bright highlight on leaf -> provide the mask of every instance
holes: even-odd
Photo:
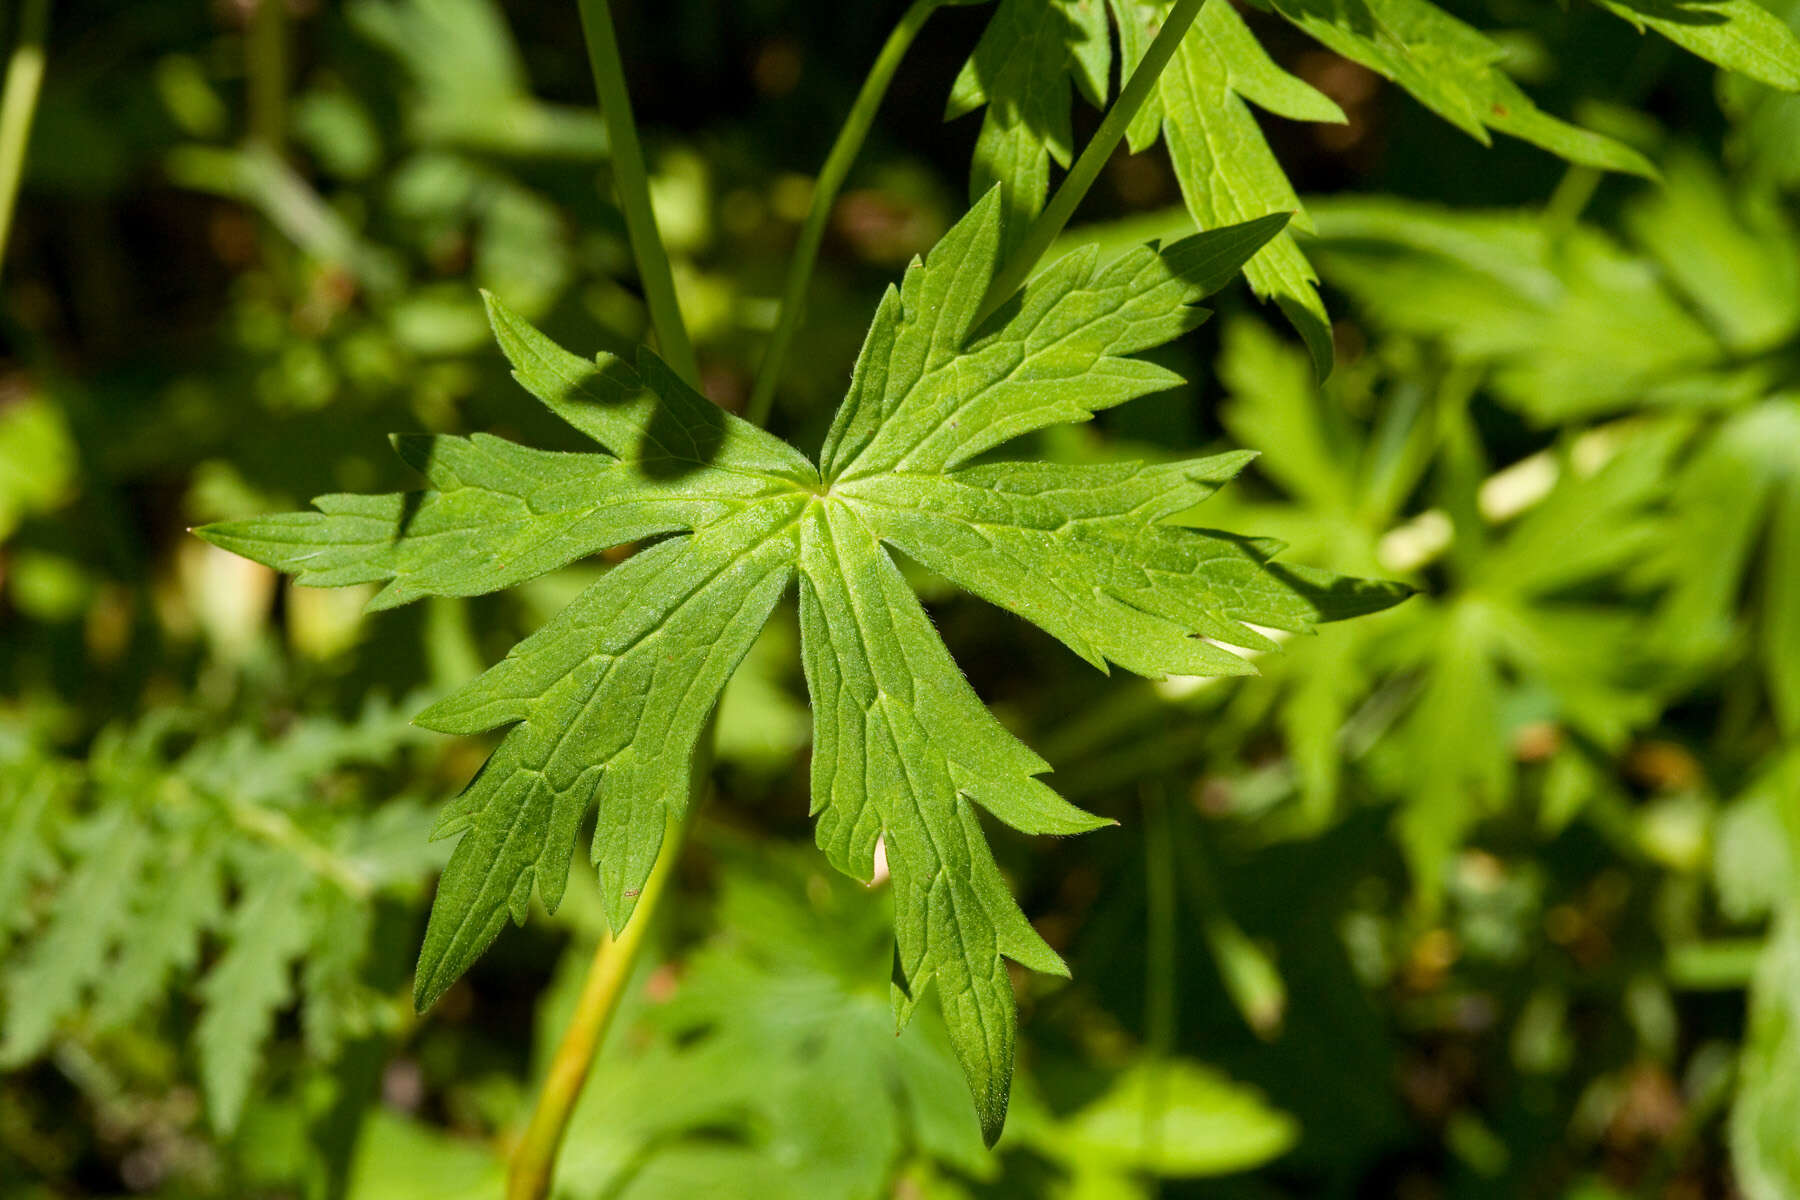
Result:
[[[891,545],[1048,631],[1098,667],[1114,663],[1144,675],[1248,673],[1250,666],[1224,647],[1273,648],[1252,625],[1295,631],[1396,603],[1407,589],[1269,564],[1277,545],[1162,522],[1227,482],[1250,456],[1081,468],[1033,462],[966,463],[1018,436],[1179,384],[1172,372],[1129,356],[1180,336],[1205,317],[1193,304],[1226,281],[1286,224],[1282,215],[1135,250],[1104,266],[1090,248],[1051,265],[979,329],[972,322],[1003,251],[1002,197],[994,188],[883,299],[818,467],[785,443],[710,405],[646,350],[635,361],[572,356],[490,297],[493,326],[522,386],[607,452],[551,455],[489,437],[400,439],[398,447],[435,489],[401,496],[320,498],[316,510],[206,527],[202,537],[319,585],[385,582],[375,608],[423,596],[492,592],[618,544],[661,538],[612,570],[492,669],[422,713],[418,723],[459,735],[509,727],[486,766],[442,815],[438,835],[462,835],[441,880],[416,974],[416,1002],[429,1006],[484,951],[508,918],[523,922],[533,893],[555,908],[584,815],[598,811],[592,853],[612,926],[626,922],[660,848],[666,821],[687,806],[694,749],[720,692],[781,596],[798,580],[804,666],[816,716],[811,782],[819,845],[839,870],[867,881],[881,841],[894,882],[898,1018],[934,989],[990,1143],[1001,1131],[1010,1086],[1016,1018],[1006,959],[1041,972],[1067,972],[1015,903],[986,843],[978,808],[1027,833],[1073,834],[1108,823],[1066,803],[1038,778],[1049,766],[996,722],[961,674],[886,548]]]

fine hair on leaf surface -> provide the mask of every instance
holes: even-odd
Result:
[[[1014,902],[981,829],[981,810],[1026,834],[1076,834],[1111,823],[1073,807],[1040,779],[1050,766],[994,719],[963,676],[888,551],[890,546],[1042,628],[1100,669],[1114,664],[1145,676],[1245,674],[1253,668],[1230,648],[1272,650],[1264,629],[1295,631],[1395,604],[1408,589],[1270,564],[1278,544],[1164,522],[1227,483],[1250,455],[1094,466],[976,459],[1020,436],[1178,385],[1181,377],[1134,355],[1182,336],[1207,315],[1194,304],[1226,282],[1287,223],[1280,213],[1103,261],[1091,246],[1051,264],[977,328],[977,311],[1006,246],[1002,192],[994,187],[882,298],[817,466],[793,447],[710,404],[652,354],[575,356],[489,296],[491,323],[520,385],[599,448],[584,454],[548,454],[488,436],[399,439],[397,446],[432,490],[387,497],[322,496],[313,511],[211,525],[198,532],[212,542],[317,584],[383,583],[373,608],[424,596],[486,594],[615,546],[646,542],[490,669],[419,714],[420,725],[463,736],[506,729],[487,763],[440,817],[437,835],[459,837],[438,889],[416,974],[416,1004],[430,1006],[537,897],[552,910],[562,897],[581,821],[596,814],[591,851],[609,924],[622,928],[661,848],[666,820],[687,806],[695,747],[720,692],[783,594],[798,589],[803,667],[813,705],[812,802],[819,847],[841,872],[868,881],[880,843],[892,877],[896,947],[894,1011],[902,1023],[928,991],[935,994],[990,1145],[1000,1134],[1009,1095],[1017,1020],[1007,960],[1047,974],[1068,971]]]

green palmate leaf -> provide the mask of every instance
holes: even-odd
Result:
[[[795,553],[795,522],[806,502],[793,493],[640,553],[585,592],[567,609],[483,676],[420,715],[420,724],[445,732],[470,733],[517,722],[480,775],[443,815],[439,835],[468,831],[447,866],[425,939],[417,986],[422,1002],[434,1000],[493,939],[508,913],[523,921],[534,883],[548,907],[560,901],[577,826],[592,803],[599,806],[593,848],[610,922],[623,926],[661,845],[665,810],[679,816],[688,796],[691,752],[715,699],[790,581]]]
[[[852,505],[817,506],[807,513],[802,546],[801,624],[807,681],[815,706],[813,789],[820,845],[834,866],[859,879],[872,879],[877,842],[883,840],[894,885],[901,1016],[933,982],[990,1136],[998,1131],[1010,1083],[1014,1030],[1011,987],[1004,958],[1036,970],[1067,975],[1063,961],[1036,935],[1011,897],[984,839],[975,804],[1028,833],[1076,833],[1105,824],[1073,808],[1032,777],[1049,767],[995,722],[957,669],[897,568]]]
[[[1133,152],[1145,150],[1165,130],[1182,192],[1199,228],[1214,229],[1276,212],[1300,212],[1299,202],[1244,101],[1296,120],[1344,121],[1334,102],[1273,64],[1229,4],[1207,4],[1132,125],[1128,141]],[[1071,82],[1095,105],[1107,97],[1112,54],[1105,11],[1098,0],[1003,0],[958,79],[946,112],[952,118],[987,104],[971,173],[972,195],[1000,184],[1014,231],[1044,206],[1051,159],[1067,167],[1072,151],[1069,117]],[[1289,236],[1282,232],[1255,257],[1246,273],[1258,296],[1275,298],[1304,335],[1322,371],[1331,361],[1329,330],[1312,273]],[[1123,72],[1135,69],[1160,28],[1172,0],[1107,0],[1120,32]]]
[[[437,489],[404,497],[326,498],[319,510],[209,527],[202,536],[319,583],[392,580],[377,600],[487,591],[621,542],[667,535],[614,568],[496,666],[418,717],[427,727],[464,735],[509,725],[491,759],[439,822],[439,833],[462,835],[444,873],[422,948],[415,998],[432,1003],[536,896],[557,904],[583,816],[598,810],[592,850],[610,923],[621,927],[691,789],[695,747],[720,692],[781,596],[797,579],[805,673],[814,704],[812,787],[819,845],[839,870],[868,881],[882,848],[894,882],[898,1018],[934,987],[990,1142],[1005,1116],[1016,1020],[1006,960],[1048,973],[1066,970],[1014,902],[983,836],[979,808],[1027,833],[1074,834],[1106,823],[1069,805],[1038,779],[1049,766],[991,717],[953,661],[886,548],[894,546],[1048,630],[1089,660],[1151,675],[1244,672],[1248,665],[1222,647],[1271,648],[1253,625],[1293,630],[1395,603],[1406,590],[1269,564],[1275,545],[1161,523],[1202,500],[1244,465],[1244,454],[1156,466],[1073,468],[1025,462],[964,465],[1008,440],[1179,383],[1169,371],[1130,357],[1196,326],[1194,302],[1223,282],[1283,226],[1280,217],[1135,250],[1104,266],[1090,248],[1045,270],[980,328],[973,324],[1004,244],[1002,192],[993,188],[882,301],[817,468],[789,446],[708,404],[645,351],[633,367],[610,355],[578,359],[490,299],[495,330],[524,387],[611,453],[553,457],[485,437],[399,443]]]
[[[552,408],[598,440],[615,436],[606,416],[621,395],[645,411],[642,427],[620,443],[631,464],[607,455],[555,453],[530,449],[481,433],[469,439],[429,436],[395,438],[398,454],[437,487],[437,491],[381,496],[330,495],[317,498],[318,512],[288,514],[251,523],[211,527],[207,535],[216,545],[295,573],[300,581],[316,587],[387,581],[371,607],[388,608],[427,595],[474,595],[506,588],[604,548],[676,529],[702,525],[774,488],[791,492],[792,480],[765,478],[766,464],[746,452],[742,470],[717,469],[697,478],[682,472],[719,449],[718,408],[667,380],[662,385],[696,410],[684,414],[675,402],[664,406],[631,369],[615,359],[607,377],[584,380],[593,410]],[[566,363],[533,357],[548,347],[520,341],[513,348],[551,381]],[[795,454],[793,470],[811,469]]]

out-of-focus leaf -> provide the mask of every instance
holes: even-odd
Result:
[[[131,932],[118,951],[117,960],[97,985],[93,1018],[101,1028],[117,1028],[133,1021],[162,997],[171,980],[191,973],[198,966],[203,935],[217,923],[224,906],[222,865],[218,860],[218,840],[201,836],[165,844],[137,881]]]
[[[1780,394],[1733,415],[1710,431],[1670,487],[1671,529],[1639,569],[1644,576],[1667,585],[1656,634],[1671,650],[1703,660],[1729,652],[1747,633],[1769,689],[1777,721],[1786,730],[1800,729],[1800,677],[1793,658],[1797,642],[1795,579],[1800,550],[1800,395]],[[1748,592],[1755,593],[1761,616],[1752,626],[1744,620],[1739,600]]]
[[[1779,205],[1753,192],[1736,195],[1715,167],[1694,153],[1682,153],[1669,161],[1663,186],[1645,194],[1626,212],[1626,227],[1734,352],[1751,355],[1782,343],[1800,329],[1800,238]]]
[[[1656,676],[1654,656],[1646,652],[1648,623],[1639,605],[1576,599],[1582,587],[1608,578],[1667,537],[1653,506],[1663,489],[1681,430],[1652,427],[1627,442],[1608,465],[1590,476],[1567,475],[1481,557],[1457,596],[1374,649],[1384,671],[1424,670],[1424,682],[1393,737],[1372,751],[1371,763],[1389,794],[1403,799],[1399,830],[1408,858],[1425,898],[1437,896],[1452,855],[1475,820],[1498,811],[1513,797],[1512,743],[1521,722],[1516,702],[1531,697],[1530,716],[1569,724],[1598,745],[1616,750],[1659,709],[1663,699],[1643,684]]]
[[[1742,168],[1749,182],[1791,189],[1800,185],[1800,97],[1739,76],[1725,75],[1719,81],[1720,101],[1734,125],[1726,138],[1728,158]],[[1800,3],[1795,0],[1767,0],[1766,7],[1785,20],[1791,32],[1800,33]]]
[[[1800,1192],[1800,1140],[1793,1136],[1800,1124],[1800,909],[1791,895],[1770,937],[1752,987],[1749,1026],[1739,1072],[1739,1086],[1729,1125],[1732,1157],[1738,1185],[1749,1200],[1785,1200]]]
[[[448,1135],[433,1127],[378,1108],[371,1111],[358,1137],[357,1150],[346,1190],[346,1200],[488,1200],[504,1191],[505,1162],[485,1144]]]
[[[1666,288],[1661,271],[1586,226],[1558,236],[1532,213],[1462,213],[1405,201],[1353,198],[1314,204],[1321,237],[1314,251],[1331,281],[1355,296],[1363,310],[1385,329],[1442,339],[1460,360],[1494,368],[1493,386],[1512,404],[1542,424],[1570,420],[1646,402],[1689,403],[1735,395],[1732,379],[1705,374],[1725,361],[1722,343]]]
[[[199,984],[205,1008],[194,1032],[209,1115],[217,1129],[229,1134],[236,1126],[277,1012],[288,1004],[293,994],[293,966],[305,949],[311,932],[304,898],[305,880],[297,866],[271,856],[257,863],[249,892],[234,914],[230,947]]]
[[[69,498],[74,478],[75,448],[60,414],[47,396],[39,395],[0,406],[0,543],[4,543],[26,516],[51,509]]]
[[[378,294],[393,294],[403,281],[398,257],[389,248],[369,242],[315,191],[310,183],[267,147],[256,143],[240,150],[200,145],[180,146],[171,152],[164,166],[170,178],[180,186],[236,199],[255,208],[296,245],[326,263],[351,271],[365,287]]]
[[[1325,516],[1333,510],[1353,511],[1359,503],[1355,473],[1355,447],[1347,445],[1341,423],[1329,408],[1305,362],[1298,359],[1263,326],[1250,320],[1232,321],[1225,330],[1219,373],[1231,395],[1221,415],[1237,444],[1260,448],[1255,470],[1277,481],[1287,492]]]
[[[1270,1106],[1256,1091],[1196,1062],[1174,1059],[1136,1063],[1097,1099],[1067,1117],[1033,1131],[1031,1139],[1035,1149],[1067,1165],[1076,1175],[1145,1173],[1164,1178],[1198,1178],[1252,1169],[1281,1156],[1296,1143],[1299,1128],[1291,1118]]]
[[[923,1155],[977,1178],[992,1174],[955,1057],[938,1022],[917,1021],[896,1039],[887,999],[868,979],[891,955],[886,899],[840,877],[824,877],[800,854],[720,839],[726,865],[710,943],[688,959],[672,999],[644,1011],[645,1032],[659,1039],[635,1052],[626,1041],[607,1054],[576,1111],[558,1173],[558,1195],[642,1197],[725,1194],[751,1199],[802,1196],[845,1200],[877,1194],[902,1155]]]
[[[272,740],[246,725],[205,733],[174,755],[169,744],[185,718],[177,713],[101,736],[85,763],[0,762],[0,891],[16,901],[2,927],[18,937],[0,963],[6,1021],[0,1054],[17,1067],[64,1044],[145,1029],[176,989],[199,998],[202,1012],[192,1035],[212,1125],[229,1134],[245,1108],[277,1016],[288,1007],[298,985],[309,1047],[320,1063],[334,1059],[347,1034],[367,1029],[369,990],[359,977],[371,938],[369,904],[377,894],[417,889],[436,857],[420,853],[418,807],[402,799],[375,817],[302,803],[348,765],[387,761],[418,734],[390,705],[374,701],[352,722],[313,716],[294,720],[284,738]],[[397,821],[408,833],[407,857],[384,854],[382,830]],[[335,839],[355,842],[360,859],[336,852]]]
[[[1760,627],[1761,655],[1778,724],[1790,734],[1800,730],[1800,469],[1790,468],[1783,479],[1770,521],[1764,565],[1765,578]]]
[[[359,0],[348,7],[351,21],[362,34],[388,51],[406,70],[420,93],[409,114],[412,133],[422,142],[525,157],[551,156],[587,160],[606,158],[608,144],[603,122],[594,111],[540,102],[530,94],[523,63],[499,6],[488,0]]]
[[[129,928],[133,885],[151,845],[147,830],[134,812],[121,807],[102,814],[97,821],[76,831],[84,843],[82,866],[60,889],[46,929],[5,978],[6,1030],[0,1045],[0,1064],[15,1067],[40,1054],[54,1036],[57,1022],[79,1007],[88,988],[103,976],[110,956]]]
[[[1768,767],[1746,791],[1734,799],[1721,815],[1714,836],[1713,877],[1721,908],[1730,919],[1742,922],[1758,919],[1777,911],[1793,897],[1800,882],[1800,865],[1794,858],[1788,811],[1800,795],[1800,752],[1791,751]]]

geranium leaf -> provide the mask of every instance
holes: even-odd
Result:
[[[1252,625],[1294,630],[1394,604],[1407,589],[1270,564],[1276,544],[1166,523],[1228,481],[1250,455],[1101,467],[969,460],[1021,435],[1179,384],[1178,375],[1130,356],[1180,336],[1205,317],[1193,303],[1223,284],[1286,226],[1282,213],[1102,262],[1091,247],[1051,265],[978,328],[974,322],[1005,245],[1002,190],[993,188],[883,300],[817,467],[783,442],[710,405],[646,350],[635,361],[572,356],[492,299],[493,325],[522,385],[606,452],[547,454],[490,437],[401,439],[397,445],[435,490],[388,497],[324,497],[315,511],[206,527],[201,536],[318,584],[388,581],[377,608],[427,594],[469,595],[508,586],[610,546],[654,537],[496,665],[419,715],[420,725],[459,735],[509,727],[491,758],[439,821],[439,835],[461,835],[438,888],[414,986],[418,1005],[430,1005],[537,896],[558,905],[583,817],[598,812],[592,850],[610,923],[624,925],[659,853],[667,823],[687,808],[697,745],[720,692],[786,589],[798,577],[804,668],[815,711],[812,789],[819,845],[839,870],[868,881],[881,845],[894,883],[897,1015],[903,1022],[928,989],[935,991],[991,1144],[1007,1111],[1016,1021],[1007,960],[1041,972],[1067,973],[1014,901],[984,838],[978,808],[1029,834],[1075,834],[1109,823],[1071,806],[1039,779],[1049,765],[998,723],[962,675],[886,548],[891,545],[1048,630],[1090,661],[1154,675],[1248,673],[1250,665],[1224,647],[1274,648]]]

